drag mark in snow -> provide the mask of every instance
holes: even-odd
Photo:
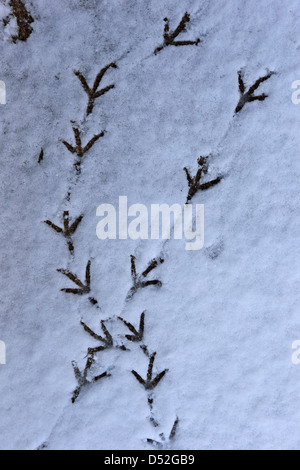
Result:
[[[38,158],[38,164],[41,164],[44,158],[44,150],[45,149],[41,148],[41,151]]]

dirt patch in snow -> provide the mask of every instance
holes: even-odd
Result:
[[[16,19],[18,27],[18,34],[12,36],[13,43],[17,43],[18,40],[26,42],[32,33],[33,29],[31,25],[34,21],[33,17],[31,15],[28,11],[24,3],[20,0],[10,0],[9,4],[12,9],[12,14]]]

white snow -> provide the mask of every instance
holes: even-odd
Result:
[[[180,421],[172,449],[300,449],[300,368],[292,363],[292,343],[300,338],[299,320],[299,124],[300,108],[291,103],[292,83],[300,78],[299,1],[240,0],[155,0],[39,0],[25,3],[35,20],[29,40],[15,44],[2,38],[0,77],[6,84],[7,104],[0,107],[1,155],[1,281],[0,340],[6,343],[6,365],[0,365],[0,449],[35,449],[47,442],[47,449],[149,449],[146,438],[159,439],[160,431],[169,434],[177,415]],[[205,248],[198,252],[185,251],[185,241],[100,241],[96,235],[96,209],[101,203],[118,204],[119,196],[127,196],[129,204],[185,203],[188,188],[183,166],[196,174],[198,156],[211,154],[209,176],[225,175],[220,185],[196,195],[192,202],[205,205]],[[137,326],[142,312],[146,310],[145,341],[152,352],[157,351],[154,372],[170,369],[155,391],[155,414],[161,425],[156,431],[151,424],[145,391],[130,372],[133,368],[145,377],[148,363],[138,345],[126,344],[132,351],[109,350],[97,355],[96,375],[110,369],[112,376],[88,387],[72,406],[71,399],[76,383],[71,362],[76,361],[83,370],[87,348],[98,344],[80,326],[81,319],[100,334],[100,320],[120,315]],[[166,262],[153,271],[152,278],[163,281],[162,289],[150,288],[139,291],[130,303],[124,301],[131,286],[130,254],[137,257],[137,268],[140,273],[151,258],[164,254]],[[81,176],[75,185],[73,158],[59,139],[74,143],[71,120],[81,127],[84,144],[105,128],[108,133],[85,155]],[[115,88],[96,101],[93,113],[85,120],[87,97],[73,70],[80,70],[91,85],[100,69],[114,60],[119,67],[106,73],[100,87],[115,83]],[[183,40],[202,38],[200,46],[168,47],[154,57],[153,50],[161,44],[166,15],[174,29],[187,10],[192,16]],[[237,71],[243,69],[248,87],[270,70],[277,73],[258,89],[270,96],[263,102],[250,103],[234,118],[234,111],[239,99]],[[92,261],[92,295],[98,299],[101,311],[90,304],[87,298],[64,294],[59,290],[74,285],[56,269],[69,269],[83,279],[88,259]],[[63,210],[70,210],[70,217],[85,215],[74,236],[75,256],[71,258],[64,240],[42,222],[48,219],[61,226]],[[115,320],[106,323],[121,344],[126,328]],[[70,186],[72,190],[70,204],[64,200]],[[45,160],[36,163],[42,146]],[[6,6],[2,4],[0,17],[6,17]]]
[[[3,0],[0,4],[0,41],[6,43],[7,41],[11,42],[11,37],[17,34],[18,29],[17,25],[17,21],[15,17],[11,15],[11,9],[7,0]],[[5,26],[4,22],[6,19],[9,20],[7,24]]]

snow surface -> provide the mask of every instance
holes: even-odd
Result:
[[[0,449],[36,449],[44,443],[48,449],[149,449],[146,438],[158,439],[160,431],[168,435],[177,415],[180,420],[176,437],[170,446],[175,449],[300,449],[300,369],[291,363],[292,343],[300,338],[299,315],[299,108],[291,103],[292,83],[300,77],[299,0],[253,0],[101,0],[38,0],[25,3],[35,20],[29,40],[14,44],[2,36],[0,79],[7,84],[7,105],[1,107],[1,286],[0,339],[7,344],[7,364],[0,367]],[[96,236],[96,208],[103,203],[117,204],[119,196],[127,195],[130,203],[185,203],[188,185],[182,168],[187,165],[195,175],[198,156],[211,154],[210,176],[225,175],[220,185],[195,196],[194,203],[205,204],[205,248],[197,253],[184,251],[185,241],[99,241]],[[87,388],[73,406],[70,401],[76,382],[71,364],[74,359],[82,370],[88,346],[98,345],[81,329],[81,318],[100,334],[99,320],[120,315],[137,326],[142,311],[146,310],[145,341],[156,355],[155,372],[170,369],[155,391],[155,414],[161,425],[157,430],[151,425],[145,391],[130,373],[132,368],[145,376],[148,358],[134,345],[131,352],[112,350],[97,355],[97,373],[110,369],[113,376]],[[163,252],[166,262],[152,273],[164,283],[161,289],[150,288],[140,291],[130,303],[124,303],[130,284],[130,254],[136,254],[138,271]],[[59,139],[74,143],[71,120],[81,125],[84,143],[105,128],[108,133],[86,154],[79,182],[74,183],[73,157]],[[91,84],[99,70],[114,60],[119,68],[109,70],[101,85],[115,84],[115,89],[96,101],[94,112],[85,120],[87,97],[73,71],[79,69]],[[152,51],[162,43],[163,18],[168,16],[173,29],[187,10],[192,18],[183,39],[203,39],[198,47],[168,47],[155,57]],[[83,278],[87,260],[92,259],[92,295],[99,300],[101,311],[83,298],[65,294],[59,290],[73,285],[55,269],[66,267]],[[266,101],[247,104],[239,116],[233,116],[239,98],[237,71],[243,69],[248,86],[270,70],[277,73],[258,90],[270,95]],[[64,240],[42,222],[47,218],[60,225],[63,210],[69,210],[71,216],[85,215],[74,237],[75,257],[70,257]],[[129,332],[115,321],[106,325],[120,335]],[[71,203],[66,203],[65,194],[72,185]],[[37,163],[41,146],[44,150],[44,161]]]
[[[15,17],[11,15],[11,10],[9,6],[7,1],[3,2],[3,0],[1,4],[0,2],[0,40],[5,43],[7,41],[11,41],[11,37],[18,33],[17,21]],[[8,24],[5,25],[5,21],[6,19],[10,19],[9,20]]]

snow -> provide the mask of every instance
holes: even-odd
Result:
[[[150,449],[147,438],[158,439],[161,431],[168,435],[177,416],[180,420],[176,437],[169,445],[171,449],[300,449],[299,367],[292,364],[292,343],[299,339],[299,240],[299,108],[291,103],[292,83],[299,78],[299,2],[218,0],[203,1],[105,0],[39,0],[25,3],[35,21],[28,41],[13,43],[9,38],[15,32],[1,26],[1,79],[6,83],[7,105],[0,106],[1,146],[1,283],[0,340],[6,343],[6,365],[0,365],[0,449],[36,449],[44,443],[48,449]],[[205,248],[198,252],[185,251],[185,240],[156,241],[98,240],[96,208],[103,203],[118,205],[119,196],[128,196],[128,204],[185,204],[188,188],[183,166],[196,175],[198,156],[211,154],[208,178],[225,175],[220,185],[196,195],[192,202],[205,205]],[[108,350],[96,356],[95,375],[110,370],[111,376],[85,389],[73,406],[70,399],[77,385],[71,364],[74,360],[83,371],[87,349],[98,344],[81,328],[81,319],[100,335],[100,320],[114,317],[106,324],[121,344],[127,329],[115,319],[120,315],[137,327],[142,311],[146,311],[145,342],[156,355],[154,373],[170,369],[155,391],[155,415],[161,425],[157,430],[150,424],[146,393],[131,373],[132,368],[145,377],[149,361],[137,345],[125,343],[132,351]],[[139,291],[130,303],[124,301],[131,286],[130,257],[134,253],[139,273],[152,258],[163,255],[166,261],[151,274],[164,283],[160,289],[152,287]],[[162,43],[163,19],[167,16],[173,29],[187,10],[192,18],[182,39],[202,39],[200,46],[167,47],[155,57],[152,52]],[[107,134],[85,155],[80,178],[75,180],[72,156],[59,140],[75,143],[71,120],[80,126],[84,143],[106,128]],[[80,70],[91,85],[100,69],[115,60],[119,68],[108,70],[100,86],[115,84],[115,88],[96,101],[93,113],[86,119],[87,96],[73,70]],[[243,70],[247,87],[270,70],[277,73],[258,88],[269,96],[264,102],[248,103],[236,117],[234,111],[239,99],[237,72]],[[92,260],[92,296],[98,299],[101,310],[90,304],[86,297],[63,294],[60,290],[74,285],[56,269],[68,269],[83,279],[88,259]],[[85,215],[74,236],[75,256],[71,258],[64,240],[42,222],[48,218],[60,226],[64,209],[74,218]],[[7,16],[7,4],[2,2],[0,18]],[[41,146],[44,150],[44,161],[37,163]],[[64,199],[71,186],[71,202]]]
[[[2,3],[0,3],[0,37],[1,41],[5,43],[10,41],[12,36],[16,35],[18,30],[16,18],[11,16],[11,10],[8,4],[9,3],[8,1],[4,1],[2,0]],[[4,19],[9,19],[9,23],[5,26],[3,20],[6,20]]]

